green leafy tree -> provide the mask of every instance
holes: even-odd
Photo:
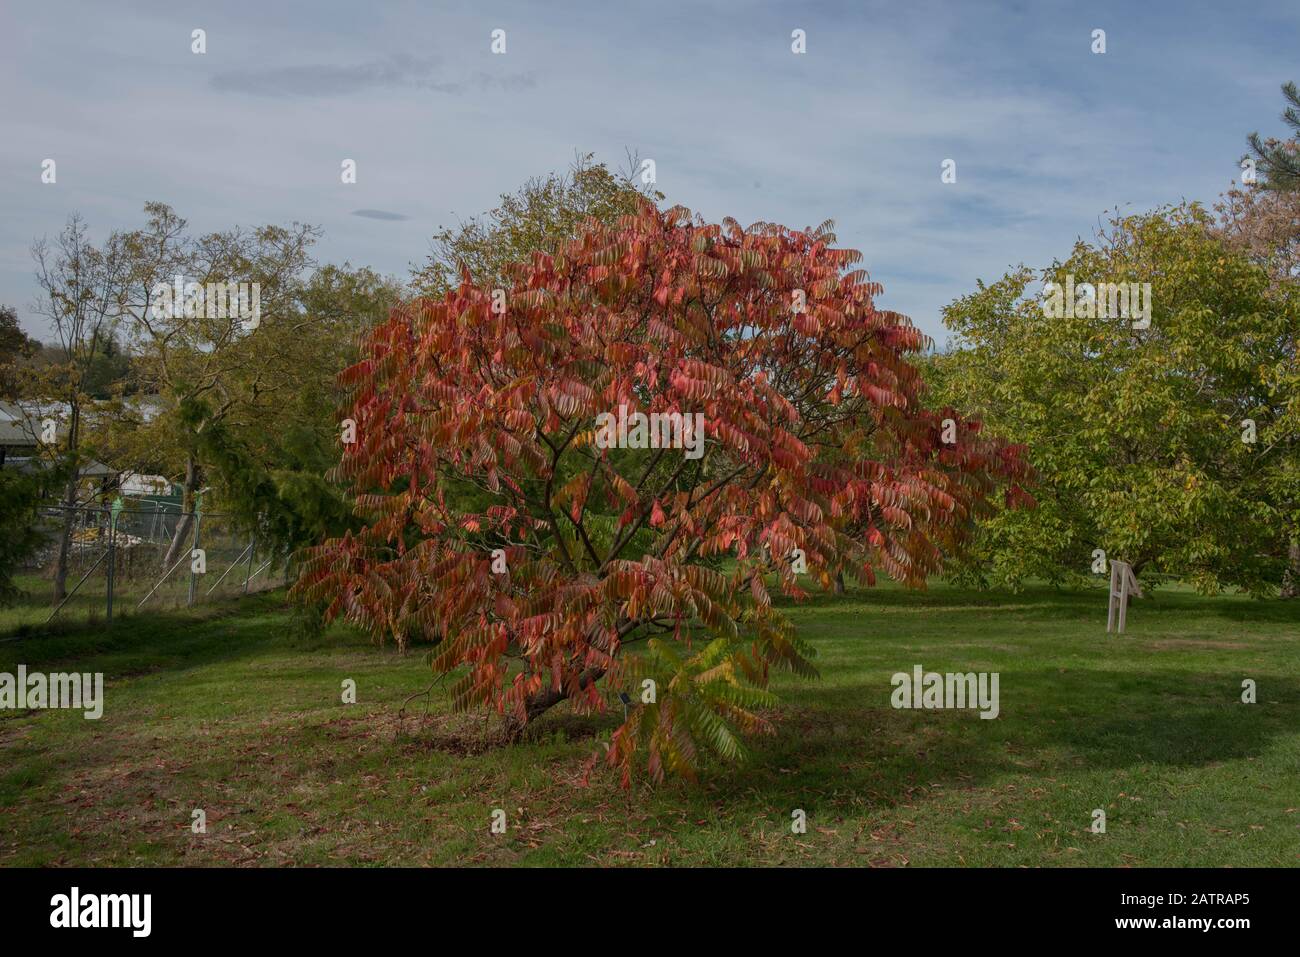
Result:
[[[31,248],[39,293],[34,310],[46,319],[56,338],[59,360],[45,367],[31,384],[29,395],[46,402],[58,402],[66,412],[57,451],[66,479],[61,496],[65,515],[55,563],[52,601],[57,604],[65,597],[74,513],[85,455],[82,447],[86,412],[95,404],[85,385],[119,321],[127,284],[130,258],[123,235],[114,232],[98,247],[91,241],[86,223],[74,213],[55,240],[40,239]]]
[[[282,357],[278,373],[286,387],[277,390],[278,401],[217,418],[202,399],[187,400],[180,411],[183,433],[195,436],[193,448],[225,510],[234,514],[242,525],[257,531],[259,540],[287,552],[331,534],[341,534],[352,525],[352,504],[339,485],[326,480],[325,475],[338,461],[341,445],[336,411],[344,395],[337,383],[338,372],[359,359],[358,339],[385,318],[402,293],[397,283],[369,269],[342,265],[321,266],[303,283],[292,309],[298,320],[268,330],[284,339],[266,344]]]
[[[158,403],[159,413],[141,437],[164,435],[162,443],[148,442],[139,451],[142,459],[159,446],[177,451],[183,460],[165,471],[180,475],[186,509],[161,564],[169,568],[190,537],[197,492],[210,482],[199,454],[202,430],[227,421],[257,423],[276,417],[301,385],[300,348],[311,337],[313,317],[303,315],[298,305],[303,282],[314,264],[309,253],[320,231],[305,224],[227,230],[200,236],[190,235],[187,222],[164,203],[146,204],[147,225],[122,237],[130,271],[121,309],[123,326],[130,338],[140,385]],[[256,317],[240,315],[252,309],[211,308],[206,300],[193,310],[162,298],[178,277],[207,289],[239,283],[258,290]],[[202,408],[206,417],[196,421],[190,413]]]
[[[86,393],[93,399],[104,401],[130,390],[132,371],[130,358],[122,349],[116,335],[109,334],[105,338],[89,367],[83,386]]]
[[[11,468],[0,468],[0,608],[10,604],[22,593],[14,579],[14,573],[24,560],[45,542],[38,519],[39,510],[46,497],[57,489],[66,476],[59,469],[22,471]]]
[[[1284,302],[1289,295],[1294,295],[1297,282],[1300,278],[1300,190],[1287,191],[1249,186],[1230,189],[1216,206],[1219,218],[1215,231],[1227,245],[1266,269],[1272,278],[1276,295]],[[1300,596],[1300,530],[1292,534],[1288,549],[1288,569],[1282,593],[1287,597]],[[1293,359],[1300,354],[1294,329],[1281,346]],[[1300,482],[1300,475],[1292,473],[1289,480],[1292,485]]]
[[[1031,576],[1058,582],[1090,572],[1095,548],[1132,563],[1140,574],[1176,575],[1207,591],[1233,585],[1263,595],[1283,581],[1288,541],[1300,523],[1300,486],[1296,481],[1297,440],[1300,435],[1300,383],[1293,349],[1299,317],[1294,289],[1271,283],[1268,271],[1212,234],[1210,217],[1198,207],[1185,205],[1113,220],[1109,230],[1044,271],[1042,280],[1059,284],[1150,283],[1148,329],[1140,316],[1047,316],[1031,270],[1022,267],[946,308],[944,321],[956,334],[956,350],[933,360],[930,377],[937,399],[981,415],[992,430],[1027,446],[1039,478],[1036,510],[1001,511],[982,525],[979,543],[961,571],[980,582],[1017,585]]]
[[[439,297],[460,284],[462,265],[475,283],[486,288],[510,285],[506,267],[528,259],[536,251],[552,253],[564,242],[577,236],[590,218],[611,226],[622,216],[636,215],[643,200],[660,201],[664,195],[641,186],[634,177],[635,158],[630,157],[627,172],[612,171],[603,163],[594,163],[592,153],[577,157],[568,170],[531,179],[512,194],[501,194],[499,207],[453,227],[444,227],[433,238],[431,251],[424,265],[413,272],[412,285],[420,295]]]
[[[40,343],[26,335],[21,328],[16,311],[13,307],[0,306],[0,399],[16,399],[19,395],[19,371],[23,363],[32,358],[40,348]]]

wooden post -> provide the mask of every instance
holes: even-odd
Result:
[[[1125,633],[1128,601],[1130,597],[1144,597],[1130,563],[1112,560],[1111,567],[1110,594],[1109,598],[1107,632],[1115,631],[1119,634]]]
[[[1121,588],[1118,605],[1119,622],[1117,630],[1118,634],[1123,634],[1126,627],[1126,621],[1128,601],[1128,596],[1129,574],[1126,566],[1121,575]]]

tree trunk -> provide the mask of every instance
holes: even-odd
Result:
[[[1284,573],[1281,594],[1282,598],[1291,599],[1300,596],[1300,533],[1294,533],[1290,536],[1288,551],[1288,568]]]
[[[66,585],[70,555],[71,537],[77,514],[75,507],[77,487],[77,470],[75,466],[67,484],[63,501],[63,525],[55,564],[53,588],[53,603],[56,607],[66,596]]]
[[[56,608],[66,596],[66,584],[70,554],[71,537],[77,514],[75,507],[76,503],[80,464],[78,456],[80,407],[75,395],[70,402],[67,455],[70,471],[63,501],[64,508],[63,525],[55,566],[52,602]]]
[[[845,594],[846,589],[843,572],[839,571],[836,575],[834,587],[834,594],[841,595]]]
[[[522,718],[515,712],[506,713],[504,720],[504,735],[507,742],[512,743],[516,742],[522,737],[527,725],[552,707],[570,697],[570,692],[567,687],[562,687],[558,690],[548,687],[525,701],[525,714]],[[604,676],[606,669],[602,667],[590,667],[580,674],[577,681],[577,689],[584,689]],[[617,636],[620,640],[636,628],[637,623],[619,615],[616,627]],[[597,636],[591,635],[591,639],[595,641]]]
[[[191,455],[187,457],[186,472],[183,488],[183,505],[184,513],[179,520],[171,542],[162,560],[162,569],[165,571],[170,569],[189,540],[194,518],[195,496],[200,480],[200,469]]]
[[[504,736],[509,743],[514,743],[520,740],[528,724],[535,720],[552,707],[567,699],[570,695],[568,691],[562,688],[559,690],[545,689],[527,700],[526,705],[526,719],[520,719],[518,715],[512,712],[505,715],[504,728]],[[600,679],[606,673],[604,668],[592,668],[584,672],[578,679],[579,688],[585,688],[591,683]]]

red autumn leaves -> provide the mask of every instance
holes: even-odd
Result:
[[[580,710],[604,709],[610,691],[629,688],[635,704],[611,743],[608,759],[626,772],[643,760],[654,774],[695,772],[707,751],[732,759],[741,753],[740,735],[766,729],[767,673],[772,665],[812,674],[811,651],[771,604],[770,587],[799,598],[798,570],[828,588],[840,574],[872,583],[875,569],[917,585],[969,536],[972,519],[1001,485],[1016,497],[1025,468],[1018,454],[954,415],[926,410],[918,370],[907,360],[925,341],[903,316],[873,306],[878,289],[826,232],[695,223],[682,208],[661,212],[649,206],[612,226],[594,222],[558,251],[515,266],[504,298],[465,279],[442,299],[406,303],[369,337],[363,360],[343,373],[358,442],[345,448],[338,475],[352,486],[366,524],[360,533],[312,549],[298,592],[388,638],[434,642],[434,670],[456,673],[456,703],[495,705],[514,730],[565,698]],[[650,415],[704,415],[703,456],[668,447],[601,448],[594,440],[596,417],[623,408]],[[942,418],[956,419],[957,442],[941,442]],[[506,573],[492,571],[493,553],[505,557]]]

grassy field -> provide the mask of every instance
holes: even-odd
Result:
[[[0,643],[0,669],[104,671],[108,704],[99,722],[68,712],[0,712],[0,865],[503,865],[800,865],[1297,866],[1300,860],[1300,605],[1164,591],[1133,606],[1124,638],[1105,635],[1105,591],[979,594],[938,585],[919,595],[889,587],[814,600],[789,612],[820,650],[821,681],[779,677],[778,734],[758,741],[746,766],[716,769],[698,786],[679,782],[622,792],[608,771],[580,787],[582,766],[616,722],[556,710],[533,727],[530,741],[510,749],[492,745],[496,720],[449,712],[445,694],[435,690],[427,719],[420,698],[399,726],[402,700],[430,684],[422,653],[375,649],[356,631],[338,626],[319,639],[297,638],[280,592],[210,606]],[[973,711],[893,710],[889,676],[918,664],[931,671],[999,671],[1001,715],[984,721]],[[1240,702],[1242,679],[1258,682],[1258,704]],[[508,833],[490,834],[492,809],[506,810]],[[1094,808],[1106,809],[1107,834],[1089,833]],[[345,677],[357,681],[358,704],[340,702]],[[191,810],[206,810],[207,834],[191,833]],[[792,810],[807,811],[807,834],[791,833]]]

